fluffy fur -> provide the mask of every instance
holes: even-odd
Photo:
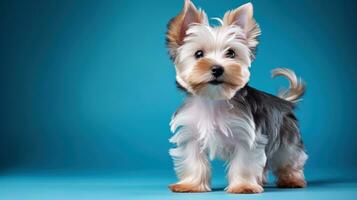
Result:
[[[249,3],[225,14],[220,26],[216,27],[210,27],[205,12],[196,8],[190,1],[186,0],[182,11],[169,22],[167,36],[167,45],[176,69],[176,79],[178,86],[187,93],[187,98],[182,106],[174,115],[171,122],[171,130],[176,134],[169,140],[178,146],[170,150],[170,155],[174,158],[175,170],[179,179],[178,183],[170,185],[170,189],[175,192],[205,192],[211,190],[210,183],[211,178],[209,161],[217,157],[227,161],[227,175],[229,184],[225,191],[232,193],[259,193],[263,191],[267,170],[272,170],[277,177],[277,186],[282,187],[304,187],[306,184],[303,173],[303,167],[307,157],[301,139],[297,120],[293,112],[297,102],[306,90],[303,82],[297,79],[295,73],[288,69],[279,68],[273,71],[273,76],[286,76],[290,82],[290,88],[280,93],[278,97],[271,95],[248,86],[250,75],[249,69],[257,46],[260,29],[253,16],[253,6]],[[213,73],[213,68],[218,66],[222,70],[220,74]],[[200,51],[199,56],[195,55]]]

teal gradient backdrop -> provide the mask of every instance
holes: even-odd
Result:
[[[174,86],[174,67],[169,59],[164,44],[167,21],[181,10],[183,1],[106,0],[102,1],[0,1],[0,85],[1,89],[0,108],[1,116],[0,137],[0,166],[2,171],[13,170],[109,170],[118,171],[148,169],[171,170],[172,164],[167,151],[172,145],[167,141],[171,134],[168,126],[171,115],[180,104],[184,97]],[[263,30],[256,60],[252,65],[251,85],[259,89],[276,94],[279,88],[288,84],[285,79],[270,79],[270,70],[276,67],[290,67],[308,83],[308,91],[298,110],[302,132],[310,159],[306,169],[334,168],[339,169],[353,169],[357,167],[357,140],[355,116],[357,96],[356,64],[356,6],[353,0],[333,1],[296,1],[280,0],[274,1],[261,0],[253,1],[256,19]],[[234,8],[247,1],[235,0],[196,0],[194,4],[204,8],[210,17],[222,17],[226,10]]]

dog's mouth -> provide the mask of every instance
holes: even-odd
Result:
[[[225,82],[221,81],[214,79],[216,80],[212,80],[207,83],[214,85],[219,85]]]

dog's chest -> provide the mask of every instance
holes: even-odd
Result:
[[[176,141],[193,140],[197,141],[203,149],[208,151],[212,159],[217,154],[221,154],[224,150],[237,144],[239,140],[247,137],[251,137],[252,128],[250,119],[247,115],[236,108],[228,101],[218,101],[203,99],[198,97],[187,99],[185,106],[182,107],[173,118],[171,122],[171,128],[174,133],[176,131],[175,136],[170,141],[177,143]],[[175,130],[179,127],[181,127],[178,131]]]

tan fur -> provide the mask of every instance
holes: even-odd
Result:
[[[232,90],[236,90],[242,87],[246,84],[246,80],[248,80],[250,75],[248,70],[244,73],[240,65],[233,62],[224,66],[225,72],[223,78],[222,76],[222,81],[225,81],[222,85],[225,91],[228,93]],[[202,59],[198,60],[196,65],[195,65],[194,69],[188,78],[188,81],[193,90],[197,93],[206,86],[211,79],[207,79],[211,71],[212,66],[216,63],[212,60],[207,58]]]
[[[272,77],[282,76],[286,77],[289,81],[290,85],[289,89],[280,91],[279,95],[277,95],[281,98],[286,99],[284,100],[295,102],[299,100],[300,98],[304,93],[306,89],[306,84],[300,79],[299,81],[298,79],[293,71],[289,69],[285,68],[277,68],[272,71]]]
[[[261,31],[259,25],[258,25],[253,17],[253,11],[252,6],[248,14],[249,21],[244,30],[246,34],[247,44],[248,42],[248,46],[253,52],[258,43],[259,43],[257,38],[261,33]],[[236,17],[241,14],[242,10],[244,10],[240,7],[233,10],[226,12],[223,18],[223,25],[228,26],[234,25],[237,21],[236,22]],[[251,4],[246,4],[246,6],[251,6]]]
[[[206,15],[202,10],[198,10],[189,0],[185,0],[185,5],[181,12],[169,22],[166,36],[168,49],[176,68],[176,80],[179,87],[187,92],[189,97],[184,106],[174,116],[170,124],[172,132],[176,133],[169,141],[177,144],[177,148],[170,149],[170,154],[174,160],[175,169],[179,182],[168,187],[174,192],[206,192],[211,190],[211,172],[209,160],[217,156],[226,159],[228,164],[228,187],[226,191],[230,193],[263,193],[263,186],[267,181],[267,165],[267,159],[273,160],[270,167],[278,178],[277,185],[281,187],[302,187],[306,185],[302,169],[307,157],[299,143],[296,142],[280,148],[271,157],[272,149],[267,153],[264,148],[270,140],[260,135],[268,129],[255,123],[253,111],[249,110],[249,105],[241,105],[241,100],[249,100],[249,96],[239,99],[233,99],[239,90],[246,85],[250,77],[249,69],[254,58],[254,51],[258,43],[257,38],[260,34],[260,29],[253,16],[253,7],[251,3],[247,3],[234,10],[226,12],[223,20],[217,19],[222,26],[210,26]],[[281,97],[287,100],[294,100],[304,92],[297,83],[296,76],[288,71],[280,70],[275,74],[287,76],[291,82],[291,89]],[[257,102],[259,108],[257,114],[261,113],[271,120],[265,120],[269,123],[275,121],[275,115],[260,110],[261,105]],[[212,71],[213,65],[220,65],[225,69],[223,73]],[[292,121],[287,130],[298,133],[295,129],[295,121]],[[195,55],[198,50],[203,50],[203,55],[199,57]],[[259,93],[248,87],[246,92]],[[280,108],[270,111],[280,113]],[[294,166],[279,167],[289,163]],[[279,136],[277,131],[271,134]],[[284,113],[290,109],[284,108]],[[283,127],[280,122],[276,124]]]
[[[295,169],[289,165],[288,166],[278,169],[275,173],[278,179],[277,182],[277,186],[281,188],[301,188],[306,187],[306,182],[304,179],[303,174],[301,169]]]
[[[168,26],[168,31],[166,36],[168,41],[169,48],[177,49],[181,44],[182,42],[181,29],[181,25],[183,21],[185,14],[183,10],[182,12],[171,20]]]
[[[229,188],[228,187],[227,192],[230,193],[248,194],[256,193],[260,193],[264,191],[263,187],[257,184],[243,183]]]
[[[242,87],[246,84],[246,80],[248,80],[250,76],[250,74],[249,70],[243,70],[241,66],[237,63],[233,63],[235,62],[228,64],[225,67],[224,79],[226,83],[234,87]]]
[[[183,8],[181,12],[169,22],[168,26],[168,30],[166,34],[166,38],[170,52],[171,56],[174,57],[176,56],[176,52],[177,48],[183,44],[183,40],[186,34],[187,28],[188,30],[188,25],[185,26],[184,23],[185,17],[187,16],[187,12],[189,8],[192,9],[193,18],[194,18],[192,23],[201,23],[205,21],[206,15],[203,11],[199,10],[196,9],[193,4],[189,1],[185,1],[184,7]]]
[[[205,58],[198,60],[192,72],[188,78],[188,81],[194,91],[198,92],[201,89],[211,80],[206,78],[209,77],[210,77],[210,73],[211,67],[215,64],[213,60]]]
[[[185,184],[181,183],[179,184],[175,184],[169,185],[170,190],[173,192],[191,193],[200,192],[209,192],[209,190],[207,190],[203,187],[198,186],[191,184]]]

